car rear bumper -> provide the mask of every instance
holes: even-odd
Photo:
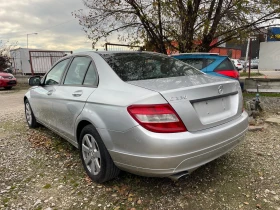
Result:
[[[16,86],[17,84],[17,80],[15,79],[1,79],[0,82],[0,87],[7,87]]]
[[[150,132],[139,126],[137,126],[124,133],[120,133],[112,131],[110,133],[113,141],[115,145],[114,149],[109,151],[112,158],[116,165],[121,169],[135,174],[147,176],[168,177],[183,171],[187,171],[190,172],[202,165],[203,165],[223,155],[238,145],[243,139],[248,127],[248,116],[246,112],[243,112],[241,116],[238,118],[222,125],[196,132],[188,132],[169,134],[161,134]]]

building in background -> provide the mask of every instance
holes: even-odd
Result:
[[[241,49],[237,47],[226,47],[226,44],[223,44],[217,47],[212,48],[209,52],[212,53],[218,53],[219,55],[223,55],[228,56],[233,59],[239,59],[241,56]],[[167,54],[170,55],[178,54],[179,52],[168,47],[167,50]],[[216,44],[218,41],[218,39],[214,39],[211,44],[212,45]],[[178,47],[178,43],[174,41],[171,44],[176,47]],[[199,44],[200,41],[195,41],[195,44]]]
[[[267,37],[267,41],[265,42],[260,43],[259,65],[259,69],[266,70],[280,70],[280,27],[273,27],[268,29]]]
[[[266,31],[262,31],[264,32],[256,33],[252,36],[251,43],[251,59],[258,58],[259,58],[260,44],[261,42],[265,42],[266,41],[267,33]],[[245,58],[246,56],[246,52],[248,43],[248,39],[243,40],[239,39],[234,39],[236,40],[232,40],[226,43],[226,48],[231,48],[240,49],[241,53],[241,58]],[[250,55],[249,56],[250,58]]]
[[[40,75],[45,74],[53,65],[55,63],[61,58],[68,54],[72,54],[72,51],[65,51],[43,50],[39,49],[21,48],[17,48],[19,49],[14,49],[10,51],[11,62],[12,66],[13,67],[16,74],[21,73],[19,74],[28,75],[35,75],[33,74]]]

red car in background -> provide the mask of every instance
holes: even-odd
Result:
[[[10,89],[14,86],[16,86],[17,82],[16,78],[11,74],[10,73],[0,72],[0,88],[3,87],[6,89]]]

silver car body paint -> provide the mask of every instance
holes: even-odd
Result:
[[[69,86],[61,85],[32,87],[25,96],[30,102],[32,109],[37,120],[71,142],[74,146],[78,146],[77,128],[80,122],[86,121],[95,126],[111,156],[114,162],[119,168],[136,174],[148,176],[168,176],[183,171],[191,171],[196,168],[219,157],[235,147],[244,138],[248,125],[248,114],[242,111],[243,103],[241,90],[238,81],[203,74],[199,75],[126,82],[122,81],[101,56],[93,51],[69,56],[83,55],[90,56],[94,62],[98,73],[99,81],[98,87]],[[187,132],[175,133],[155,133],[147,130],[138,124],[130,115],[127,110],[128,106],[134,104],[163,104],[168,102],[179,115],[188,130]],[[72,95],[77,91],[82,94],[76,98]],[[48,94],[51,90],[52,94]]]

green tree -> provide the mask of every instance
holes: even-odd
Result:
[[[101,40],[105,40],[112,35],[117,34],[120,42],[124,42],[132,45],[145,43],[157,52],[166,53],[168,48],[181,52],[203,51],[207,52],[212,48],[236,38],[246,38],[252,33],[276,24],[274,21],[279,18],[279,4],[278,0],[83,0],[85,5],[89,10],[88,14],[81,10],[75,11],[73,14],[79,21],[90,40],[92,40],[93,47]],[[213,40],[220,38],[218,42],[211,44]]]

